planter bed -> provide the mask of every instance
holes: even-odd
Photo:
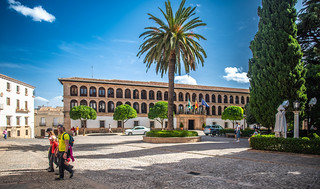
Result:
[[[143,140],[144,142],[155,143],[186,143],[199,142],[201,141],[201,137],[200,136],[184,137],[151,137],[143,136]]]

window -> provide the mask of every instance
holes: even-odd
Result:
[[[90,87],[90,92],[89,90],[90,96],[91,97],[96,97],[96,88],[94,87]]]
[[[139,92],[136,88],[133,92],[133,99],[139,99]]]
[[[141,99],[147,99],[147,94],[146,90],[142,90],[141,93]]]
[[[141,113],[147,113],[147,107],[146,103],[142,103],[141,106]]]
[[[133,105],[133,108],[137,111],[135,112],[139,113],[139,105],[136,101]]]
[[[19,110],[20,108],[20,100],[17,99],[17,104],[16,109]]]
[[[7,97],[7,105],[10,106],[10,98]]]
[[[130,99],[131,99],[131,91],[128,89],[126,89],[125,92],[125,98]]]
[[[212,122],[212,125],[216,125],[216,122]]]
[[[149,105],[149,110],[154,106],[153,102],[152,104],[151,102]]]
[[[116,107],[120,106],[121,104],[122,106],[122,102],[118,101],[116,104]],[[130,104],[130,106],[131,106],[131,105]]]
[[[201,102],[203,98],[203,96],[200,92],[199,97],[199,102]]]
[[[7,126],[11,126],[11,116],[6,116],[7,120]]]
[[[134,121],[134,126],[138,126],[139,125],[139,121]]]
[[[20,130],[17,130],[17,136],[20,136]]]
[[[117,126],[118,128],[122,128],[122,121],[117,121]]]
[[[183,93],[181,91],[179,94],[178,100],[179,98],[179,101],[183,101]]]
[[[11,86],[9,82],[7,82],[7,91],[10,91],[11,90]]]
[[[222,103],[221,95],[218,95],[218,103]]]
[[[210,101],[210,99],[208,94],[206,94],[205,96],[205,100],[208,104]]]
[[[20,95],[20,86],[17,85],[16,89],[18,90],[16,91],[18,95],[19,93]]]
[[[28,117],[25,117],[25,125],[28,125]]]
[[[46,126],[46,122],[45,117],[41,117],[40,120],[40,126]]]
[[[185,97],[185,101],[189,101],[190,99],[190,94],[188,93],[186,93]]]
[[[110,98],[114,98],[114,90],[111,88],[109,88],[107,92],[108,94],[106,95]]]
[[[249,97],[246,98],[247,103],[249,103]]]
[[[224,126],[225,124],[225,128],[228,128],[228,122],[225,122]]]
[[[105,89],[102,87],[100,87],[99,90],[99,97],[105,97]]]
[[[28,130],[25,130],[25,135],[28,135]]]
[[[108,104],[108,112],[114,112],[114,103],[111,101],[109,101]]]
[[[224,103],[228,103],[228,99],[227,95],[224,95]]]
[[[91,100],[89,106],[92,108],[96,111],[97,111],[97,106],[96,101],[92,100],[92,102]]]
[[[100,101],[99,104],[99,112],[105,112],[106,108],[105,103],[104,101]]]
[[[80,87],[80,96],[87,96],[87,88],[85,86],[81,86],[83,87]]]
[[[18,125],[19,127],[20,123],[20,117],[16,117],[16,125]]]
[[[245,104],[245,101],[243,95],[241,98],[241,104]]]
[[[218,109],[218,115],[221,115],[221,106],[219,106]]]
[[[240,97],[236,96],[235,101],[236,104],[239,104],[239,98]]]
[[[28,90],[29,89],[25,88],[25,96],[28,96]]]
[[[154,121],[150,121],[150,128],[154,128]]]
[[[73,85],[72,87],[71,85],[70,92],[70,96],[77,96],[78,95],[78,91],[77,86]]]
[[[194,92],[192,95],[192,102],[195,102],[196,100],[196,94]]]
[[[28,110],[28,101],[25,101],[25,110]]]
[[[131,103],[129,102],[124,103],[128,105],[131,106]]]
[[[154,91],[150,90],[149,93],[149,100],[154,100]]]
[[[157,91],[157,100],[162,100],[162,95],[161,91]]]
[[[58,118],[53,118],[53,126],[57,126],[58,124]]]
[[[164,94],[164,100],[168,100],[168,93],[167,90]]]
[[[105,128],[105,121],[104,120],[100,120],[100,128]]]
[[[232,104],[234,103],[233,98],[233,96],[230,96],[230,98],[229,103]]]
[[[213,93],[212,98],[212,103],[215,103],[216,101],[215,95]]]
[[[87,106],[87,101],[85,100],[81,100],[80,103],[80,105],[84,105]]]
[[[70,105],[70,109],[71,109],[76,106],[78,105],[76,100],[71,100]]]
[[[123,93],[121,88],[118,88],[116,91],[116,97],[119,98],[123,98]]]

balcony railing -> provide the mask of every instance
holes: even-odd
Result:
[[[16,113],[29,113],[31,111],[27,110],[21,109],[16,109]]]

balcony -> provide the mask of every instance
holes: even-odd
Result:
[[[27,110],[21,109],[16,109],[16,113],[29,113],[31,111]]]
[[[40,121],[39,125],[42,126],[46,126],[46,123],[41,123]]]

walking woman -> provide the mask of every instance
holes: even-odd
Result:
[[[240,142],[241,126],[237,123],[236,126],[236,135],[237,141],[235,142]]]
[[[49,128],[45,131],[47,132],[49,136],[48,139],[49,137],[50,146],[48,150],[48,154],[49,164],[48,172],[54,172],[53,162],[54,163],[57,165],[57,163],[55,153],[57,146],[58,146],[57,139],[51,128]]]

